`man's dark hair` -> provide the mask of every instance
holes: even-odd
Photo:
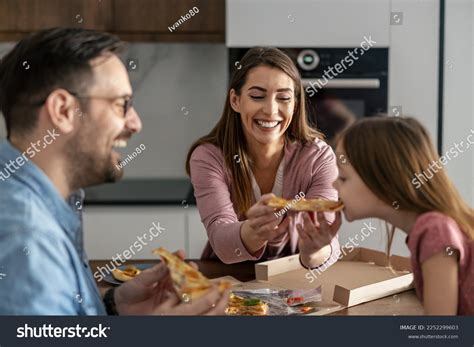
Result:
[[[19,42],[0,62],[0,108],[5,118],[8,139],[12,132],[26,134],[37,125],[38,108],[54,89],[63,88],[80,94],[84,93],[93,81],[93,75],[90,60],[108,53],[120,53],[125,45],[118,37],[110,34],[89,30],[74,28],[53,28],[40,31],[30,35]]]

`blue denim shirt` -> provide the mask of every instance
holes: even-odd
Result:
[[[28,159],[7,141],[0,142],[0,315],[106,315],[101,296],[93,278],[83,246],[83,237],[81,211],[84,194],[82,190],[74,194],[66,201],[61,196],[47,176],[31,161],[16,160],[21,157]],[[14,166],[11,161],[17,161]]]

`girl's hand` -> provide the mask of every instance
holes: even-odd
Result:
[[[254,254],[264,246],[269,241],[271,241],[277,238],[287,231],[289,223],[289,219],[276,216],[273,208],[266,205],[267,201],[271,198],[276,196],[273,194],[266,194],[261,197],[261,199],[248,210],[246,214],[248,219],[243,223],[241,230],[241,238],[249,253]]]
[[[299,241],[299,248],[302,259],[307,259],[322,258],[314,255],[327,246],[331,244],[332,239],[336,236],[338,230],[341,224],[341,211],[336,212],[336,217],[334,221],[331,225],[328,224],[322,212],[317,212],[317,223],[312,221],[308,213],[304,213],[303,218],[304,226],[298,223],[296,227],[300,238]],[[314,267],[319,265],[325,261],[327,256],[318,262],[321,263],[309,267]],[[303,262],[307,264],[309,262]]]

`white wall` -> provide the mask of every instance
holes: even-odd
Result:
[[[401,25],[390,25],[389,86],[389,106],[401,106],[403,114],[412,116],[420,120],[430,133],[435,144],[437,143],[438,95],[439,18],[439,0],[424,0],[420,1],[406,0],[391,0],[391,12],[403,12],[403,19]]]
[[[474,0],[448,0],[446,5],[445,42],[444,102],[443,147],[443,152],[449,151],[457,143],[461,147],[461,141],[467,142],[466,138],[474,128],[474,90],[473,86],[474,80]],[[446,166],[448,173],[463,196],[470,204],[474,207],[474,143],[467,149],[465,144],[462,152]],[[474,142],[474,136],[470,140]]]

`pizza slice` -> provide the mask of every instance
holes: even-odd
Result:
[[[139,275],[142,271],[140,270],[134,266],[128,266],[124,269],[114,269],[112,272],[113,277],[117,280],[124,282],[131,280],[135,277]]]
[[[228,306],[226,310],[226,315],[237,315],[256,316],[260,316],[267,315],[269,310],[268,304],[261,300],[257,298],[244,298],[239,296],[232,293],[230,296]]]
[[[267,205],[274,208],[282,209],[286,207],[290,202],[287,200],[283,198],[279,197],[274,197],[269,200],[268,199]]]
[[[153,250],[153,254],[159,255],[163,260],[169,269],[174,288],[182,300],[186,302],[203,296],[211,287],[214,284],[199,271],[174,254],[161,247],[160,248]],[[226,281],[218,281],[218,288],[221,293],[231,286],[230,282]]]
[[[326,212],[335,212],[343,209],[344,207],[342,201],[334,201],[319,199],[303,199],[295,204],[294,209],[297,211],[303,211]]]
[[[270,199],[267,203],[268,206],[281,209],[287,208],[293,211],[302,211],[325,212],[335,212],[343,209],[344,205],[341,200],[335,201],[320,199],[302,199],[296,202],[278,197],[275,197]]]

